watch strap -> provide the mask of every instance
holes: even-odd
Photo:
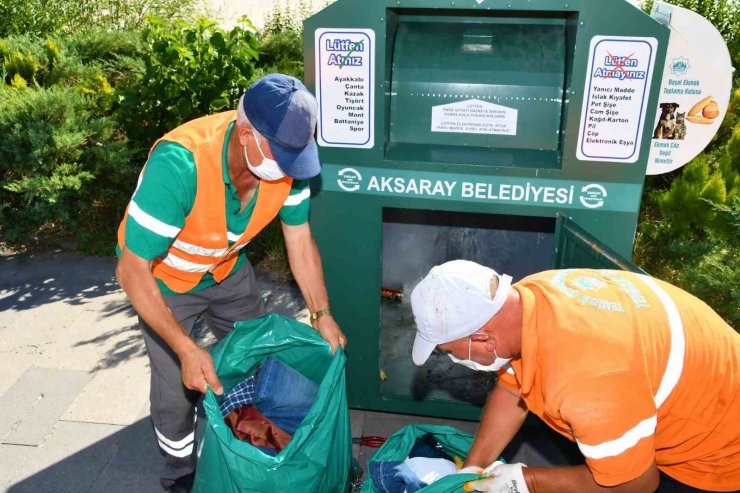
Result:
[[[310,313],[310,319],[312,322],[317,320],[323,316],[327,315],[331,315],[331,310],[327,307]]]

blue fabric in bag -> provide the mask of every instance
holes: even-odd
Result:
[[[264,361],[257,377],[254,400],[254,404],[261,413],[279,427],[290,435],[294,435],[303,420],[314,402],[318,389],[318,385],[278,359],[268,356]]]
[[[382,493],[413,493],[428,485],[419,479],[416,475],[404,462],[398,461],[370,461],[368,464],[369,475],[376,488]]]

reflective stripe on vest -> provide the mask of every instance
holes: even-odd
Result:
[[[208,264],[191,262],[179,256],[170,249],[162,261],[165,264],[182,271],[189,272],[207,272],[217,266],[217,261],[221,259],[228,249],[224,248],[225,249],[215,250],[212,252],[221,252],[220,254],[216,253],[210,256],[215,257],[213,262]],[[237,252],[245,247],[249,243],[247,242],[237,246],[233,251]]]
[[[665,291],[653,278],[641,274],[640,277],[647,286],[651,288],[664,306],[669,324],[671,344],[665,371],[658,389],[654,397],[656,409],[660,408],[676,386],[682,373],[685,353],[685,335],[681,318],[676,304]],[[616,439],[595,445],[588,445],[576,440],[579,448],[584,456],[593,459],[600,459],[616,456],[635,446],[641,439],[653,435],[657,426],[657,411],[656,414],[642,421]]]

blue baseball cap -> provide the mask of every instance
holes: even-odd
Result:
[[[287,175],[297,179],[306,179],[319,175],[321,168],[317,146],[314,138],[318,109],[316,99],[298,79],[284,74],[270,74],[259,79],[246,90],[243,100],[243,107],[249,121],[256,130],[268,140],[269,146],[279,166]]]

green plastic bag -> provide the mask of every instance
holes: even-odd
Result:
[[[414,424],[405,427],[392,435],[368,460],[368,464],[372,461],[401,461],[405,460],[419,437],[426,434],[432,434],[449,455],[459,457],[464,461],[472,444],[474,437],[455,428],[447,426],[418,424]],[[417,491],[417,493],[462,493],[464,483],[481,478],[481,476],[474,474],[455,474],[446,476],[431,484]],[[369,466],[366,478],[361,489],[361,493],[380,493],[369,476]]]
[[[233,331],[211,350],[217,373],[225,389],[230,389],[252,373],[255,367],[271,354],[320,385],[314,403],[289,444],[274,457],[265,454],[250,444],[237,439],[222,418],[216,396],[209,388],[203,401],[207,420],[197,450],[198,461],[193,491],[204,493],[239,492],[262,493],[288,491],[323,492],[334,493],[347,491],[352,457],[350,421],[346,394],[344,369],[346,358],[340,346],[332,357],[329,345],[309,326],[276,314],[271,314],[258,319],[236,323]]]

